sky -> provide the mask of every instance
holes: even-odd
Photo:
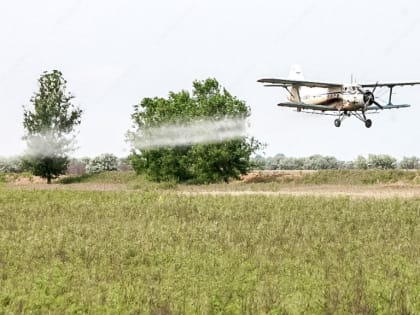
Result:
[[[0,156],[20,155],[24,151],[23,106],[31,106],[30,98],[38,89],[37,80],[44,71],[59,69],[67,81],[67,90],[75,95],[74,104],[83,109],[82,123],[78,128],[76,157],[93,156],[108,152],[122,157],[129,154],[130,148],[124,135],[132,126],[133,105],[145,97],[166,97],[169,91],[192,90],[192,81],[215,78],[232,94],[247,103],[251,109],[248,134],[267,144],[261,155],[272,156],[278,153],[297,157],[315,154],[330,155],[347,160],[366,154],[389,154],[397,158],[405,156],[420,156],[420,86],[396,88],[393,103],[413,104],[411,108],[385,111],[369,117],[374,121],[370,130],[355,118],[345,120],[340,128],[333,127],[334,117],[306,114],[275,106],[287,96],[282,89],[266,88],[255,81],[264,77],[287,78],[291,64],[301,64],[306,80],[349,83],[352,75],[359,83],[420,81],[420,2],[414,0],[386,1],[297,0],[293,1],[266,0],[262,1],[240,0],[159,0],[149,1],[127,0],[112,1],[108,0],[2,0],[0,4]],[[378,101],[386,102],[386,95]]]

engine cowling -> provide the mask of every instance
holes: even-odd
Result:
[[[374,104],[375,98],[374,99],[374,94],[370,91],[366,91],[365,93],[364,91],[363,98],[364,104],[367,106],[369,106],[373,104]]]

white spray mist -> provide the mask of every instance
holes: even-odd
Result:
[[[246,120],[243,118],[233,118],[225,117],[221,119],[202,119],[193,121],[186,123],[181,123],[163,124],[157,127],[153,128],[144,129],[137,132],[129,132],[128,137],[129,141],[132,143],[133,147],[140,150],[145,149],[182,146],[196,144],[204,144],[222,142],[230,139],[243,138],[246,134]]]
[[[69,152],[74,150],[73,143],[75,137],[59,135],[52,131],[45,131],[41,133],[34,135],[29,135],[25,137],[27,144],[27,148],[25,154],[29,156],[42,157],[60,156],[65,155]]]

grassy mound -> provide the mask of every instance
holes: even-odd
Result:
[[[394,170],[320,170],[318,171],[286,171],[264,172],[256,173],[256,176],[254,176],[245,180],[246,183],[267,183],[290,184],[304,184],[315,185],[319,184],[334,185],[361,185],[384,184],[404,183],[405,184],[420,184],[420,171]]]

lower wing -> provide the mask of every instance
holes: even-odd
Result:
[[[375,110],[390,109],[407,108],[411,106],[407,104],[402,104],[398,105],[388,104],[390,105],[385,105],[381,107],[383,108],[378,108],[378,107],[374,105],[368,106],[366,110]]]
[[[336,108],[332,106],[322,105],[315,105],[303,103],[289,102],[282,102],[284,103],[279,103],[278,106],[285,107],[289,107],[299,109],[317,110],[320,111],[337,111],[337,109]]]

